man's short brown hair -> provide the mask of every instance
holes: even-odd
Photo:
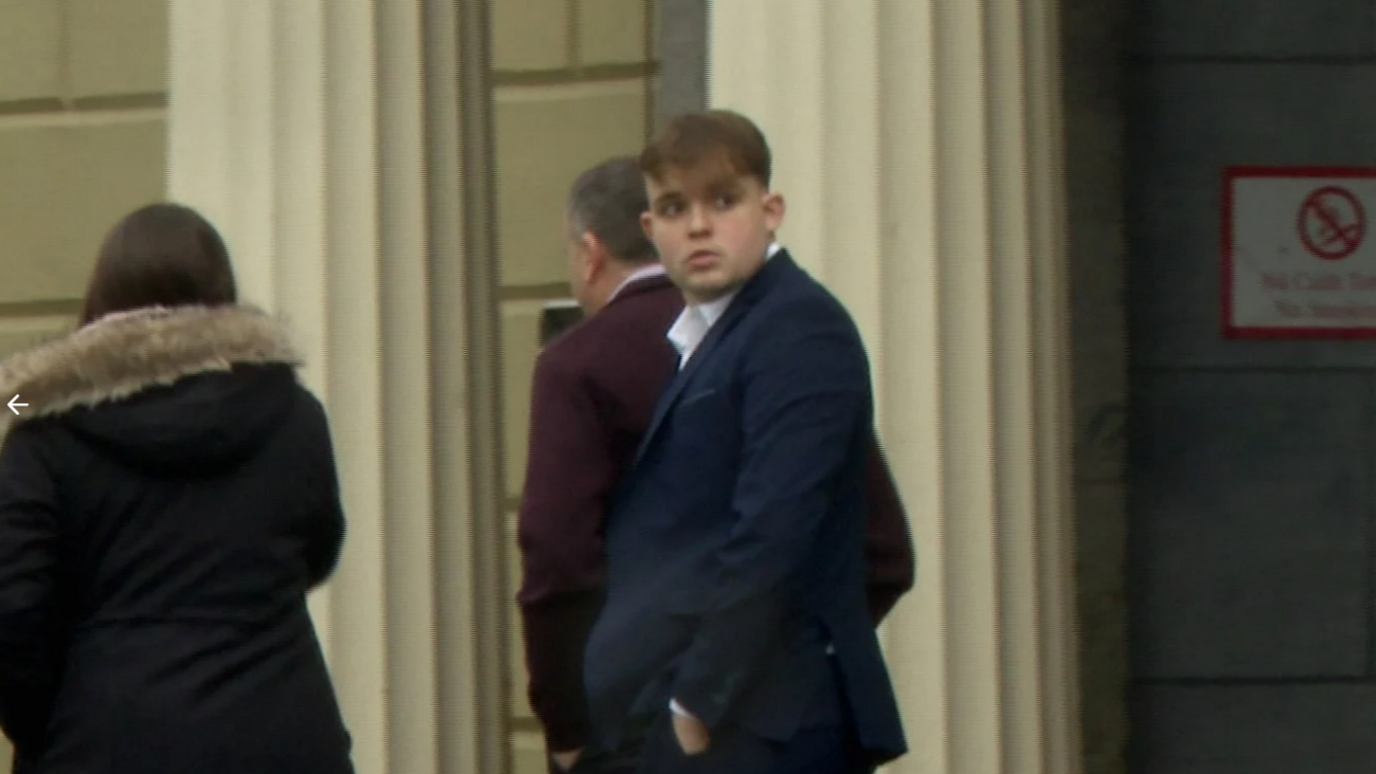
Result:
[[[666,173],[673,171],[686,172],[694,176],[718,167],[737,175],[754,178],[767,190],[771,177],[771,153],[762,131],[746,117],[730,110],[710,110],[679,115],[662,128],[644,149],[639,159],[639,165],[644,174],[657,181],[663,181]]]
[[[640,265],[657,261],[659,257],[640,226],[640,216],[649,207],[643,177],[635,159],[628,156],[612,157],[581,173],[570,188],[567,205],[569,223],[575,239],[590,231],[598,239],[613,258],[623,263]]]

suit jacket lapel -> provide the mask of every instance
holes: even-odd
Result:
[[[637,457],[637,462],[649,441],[657,432],[663,420],[680,397],[685,387],[711,354],[717,343],[725,334],[744,314],[746,305],[737,303],[742,299],[736,298],[723,315],[712,327],[694,352],[685,366],[678,371],[657,404],[655,412],[640,447]]]
[[[655,412],[638,448],[633,466],[639,462],[670,411],[681,396],[686,386],[705,361],[713,354],[717,344],[744,316],[755,304],[762,293],[772,282],[774,278],[789,268],[797,268],[785,250],[775,255],[761,272],[744,286],[722,316],[712,327],[694,352],[685,366],[679,370],[656,405]]]

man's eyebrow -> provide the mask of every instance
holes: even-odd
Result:
[[[743,184],[739,177],[727,174],[705,182],[693,188],[696,195],[718,196],[730,194],[738,194],[743,189]],[[688,191],[677,187],[662,192],[653,199],[655,203],[680,201],[690,198]]]

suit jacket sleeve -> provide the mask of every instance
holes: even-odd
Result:
[[[607,503],[617,478],[617,466],[612,454],[610,431],[601,418],[594,386],[546,352],[538,358],[534,372],[526,477],[518,519],[518,537],[522,555],[523,578],[518,596],[532,708],[542,724],[550,750],[563,751],[584,747],[590,732],[583,681],[583,657],[587,640],[601,606],[606,574],[602,530]]]
[[[677,672],[672,694],[681,706],[711,728],[720,722],[753,674],[770,657],[793,594],[810,571],[807,563],[832,504],[838,478],[853,462],[857,433],[870,424],[870,389],[865,355],[857,334],[839,309],[821,301],[775,310],[768,324],[758,327],[742,358],[742,463],[733,494],[735,526],[717,555],[707,611]]]
[[[61,654],[66,653],[56,597],[56,548],[58,532],[58,501],[56,480],[40,449],[40,434],[30,426],[20,426],[12,432],[0,450],[0,724],[21,758],[41,747],[60,676]]]
[[[916,560],[908,518],[891,471],[876,438],[872,440],[866,474],[866,488],[867,518],[865,544],[867,575],[867,593],[871,615],[877,627],[905,593],[911,590],[915,582]]]

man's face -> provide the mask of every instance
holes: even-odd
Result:
[[[648,237],[655,246],[669,275],[690,303],[703,303],[717,299],[738,288],[757,273],[763,265],[771,234],[783,223],[784,203],[780,195],[768,191],[754,178],[731,173],[709,176],[685,175],[683,170],[669,170],[660,181],[646,177],[650,210],[642,216],[642,224]]]

